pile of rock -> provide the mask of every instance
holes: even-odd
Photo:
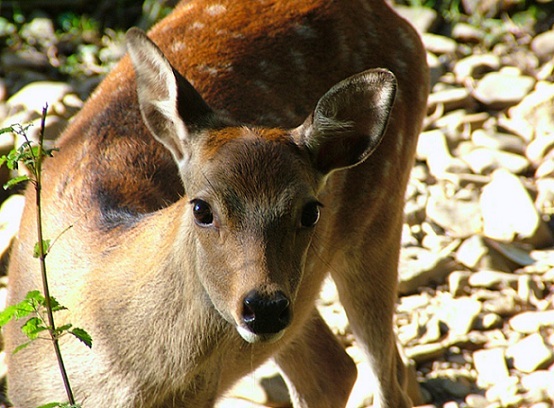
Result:
[[[416,366],[425,401],[429,392],[435,404],[451,407],[546,407],[554,404],[554,258],[551,219],[554,195],[554,30],[535,35],[507,21],[493,46],[486,41],[490,31],[460,24],[453,27],[449,38],[422,33],[435,79],[429,101],[429,115],[418,145],[417,158],[407,194],[406,217],[400,273],[400,299],[397,316],[398,335],[406,355]]]

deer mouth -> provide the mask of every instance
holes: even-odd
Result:
[[[292,310],[289,298],[283,292],[279,291],[269,295],[254,290],[247,293],[243,299],[240,318],[240,322],[237,326],[237,330],[243,339],[249,343],[266,342],[273,342],[280,339],[289,325],[292,319]]]
[[[277,333],[264,333],[258,334],[254,333],[247,328],[241,326],[237,326],[236,329],[240,336],[247,342],[251,344],[260,343],[272,343],[276,342],[282,338],[286,330],[283,330]]]

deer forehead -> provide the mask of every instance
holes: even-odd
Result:
[[[275,215],[287,213],[313,199],[318,185],[318,175],[311,166],[307,152],[294,143],[288,132],[282,130],[237,128],[231,128],[212,133],[200,150],[200,163],[195,164],[196,168],[193,194],[198,194],[208,199],[217,200],[224,208],[225,212],[271,214]]]

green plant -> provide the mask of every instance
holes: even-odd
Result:
[[[21,163],[27,168],[29,174],[16,177],[8,181],[4,187],[10,188],[23,182],[30,182],[35,188],[37,223],[37,234],[38,240],[34,249],[34,257],[39,259],[43,287],[41,292],[37,290],[28,292],[24,300],[17,304],[8,306],[0,315],[0,327],[14,319],[17,320],[27,318],[21,329],[30,341],[19,345],[13,353],[20,351],[34,341],[45,339],[52,342],[69,403],[52,403],[44,405],[39,408],[52,408],[56,407],[71,408],[79,407],[75,401],[60,349],[59,340],[62,336],[69,334],[74,336],[88,347],[92,347],[92,339],[86,331],[71,324],[56,326],[53,313],[66,309],[50,294],[46,264],[46,258],[54,242],[43,237],[42,226],[42,207],[41,200],[42,178],[42,163],[44,158],[52,155],[56,149],[44,149],[44,134],[47,105],[43,110],[39,140],[38,144],[33,144],[27,137],[26,132],[29,126],[14,125],[4,129],[0,129],[0,133],[12,132],[20,136],[25,140],[21,146],[0,158],[0,165],[6,164],[11,171],[17,169]]]

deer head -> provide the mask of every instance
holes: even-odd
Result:
[[[382,69],[369,70],[351,77],[337,84],[321,97],[310,116],[298,128],[286,130],[255,127],[237,123],[211,109],[190,83],[174,69],[156,45],[137,29],[131,29],[127,34],[128,49],[135,70],[139,103],[143,120],[153,136],[169,150],[178,166],[188,204],[182,218],[183,234],[190,234],[195,244],[193,248],[181,248],[181,257],[188,259],[184,264],[196,274],[211,302],[224,319],[233,324],[246,342],[273,341],[279,339],[293,319],[297,290],[302,281],[305,260],[320,217],[325,217],[324,204],[318,198],[327,177],[335,171],[357,165],[373,153],[383,137],[395,96],[396,82],[392,73]]]

